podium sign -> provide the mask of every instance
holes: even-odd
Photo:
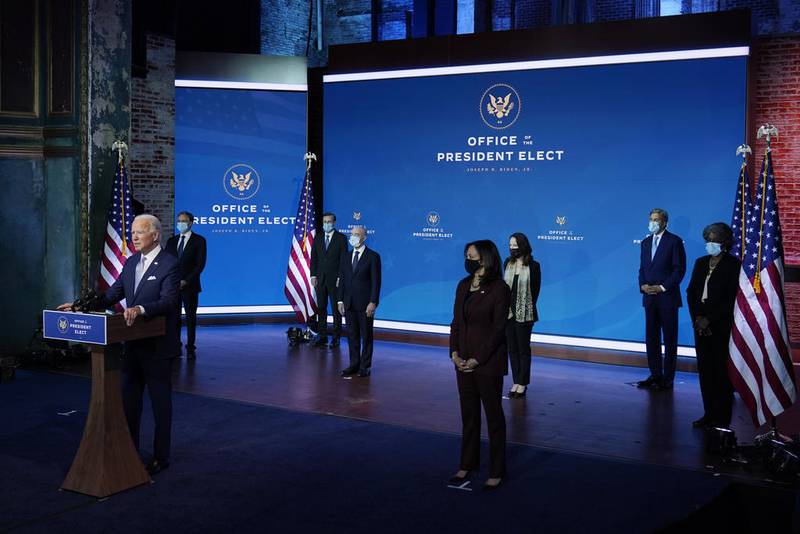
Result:
[[[66,312],[43,310],[43,338],[101,345],[107,344],[107,315],[101,314]]]
[[[113,315],[43,310],[44,337],[90,344],[92,352],[92,369],[91,398],[82,440],[62,488],[101,498],[150,482],[150,477],[144,467],[131,439],[123,409],[121,390],[121,342],[163,335],[165,330],[165,317],[138,317],[132,326],[128,327],[122,314]]]

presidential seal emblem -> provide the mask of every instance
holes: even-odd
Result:
[[[521,109],[521,100],[516,90],[510,85],[501,83],[491,86],[484,92],[479,105],[479,109],[483,122],[488,126],[494,129],[504,129],[514,124],[519,116]]]
[[[432,211],[427,214],[426,222],[431,226],[437,226],[439,223],[441,219],[439,214],[435,211]]]
[[[259,191],[261,184],[261,180],[259,174],[252,166],[240,163],[232,166],[226,171],[223,177],[223,186],[227,194],[231,197],[237,200],[246,200],[252,198]]]
[[[63,334],[65,334],[68,330],[69,323],[67,317],[63,316],[59,316],[57,320],[57,327],[59,332]]]
[[[361,212],[353,212],[353,219],[356,221],[360,221],[362,217],[362,216]]]

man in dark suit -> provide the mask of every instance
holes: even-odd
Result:
[[[381,270],[380,255],[365,246],[366,230],[363,226],[352,227],[349,242],[353,249],[349,252],[345,250],[341,258],[337,291],[339,312],[345,316],[347,324],[350,365],[340,373],[344,378],[357,374],[361,377],[368,377],[371,371],[373,348],[373,327],[375,311],[378,305],[381,281]]]
[[[119,277],[100,299],[97,306],[108,308],[125,298],[126,308],[124,314],[127,324],[132,325],[140,316],[144,318],[158,316],[165,316],[165,335],[126,342],[122,356],[123,394],[124,410],[133,442],[138,451],[143,394],[146,385],[149,391],[155,423],[154,455],[147,465],[148,471],[152,476],[168,467],[171,437],[172,400],[171,377],[172,359],[180,352],[180,337],[176,318],[179,314],[180,305],[178,260],[160,247],[161,225],[157,218],[148,214],[135,217],[132,227],[132,239],[137,253],[128,258]],[[71,308],[71,303],[65,303],[59,309]]]
[[[202,290],[200,280],[200,276],[205,266],[207,253],[205,238],[191,230],[194,219],[193,215],[187,211],[183,211],[178,214],[177,223],[178,234],[169,238],[166,245],[167,250],[178,258],[180,277],[180,285],[181,299],[185,310],[187,333],[186,354],[187,358],[192,359],[196,358],[196,335],[197,311],[199,300],[199,294]],[[178,323],[180,331],[180,315],[177,316]]]
[[[318,336],[314,343],[315,346],[324,346],[327,342],[327,315],[328,301],[330,300],[333,313],[334,332],[330,347],[334,348],[339,346],[342,326],[342,316],[339,312],[336,300],[336,283],[339,273],[341,257],[347,250],[347,238],[340,232],[335,229],[336,215],[328,212],[323,214],[322,222],[323,234],[316,237],[312,246],[310,272],[312,285],[315,289],[317,297]]]
[[[646,316],[646,346],[650,375],[646,380],[639,382],[638,387],[654,389],[672,389],[677,359],[678,313],[682,304],[680,285],[686,270],[686,257],[682,239],[666,230],[668,222],[668,213],[664,210],[655,208],[650,212],[648,229],[651,235],[642,240],[639,275],[639,284]],[[665,351],[662,364],[661,351],[662,332]]]

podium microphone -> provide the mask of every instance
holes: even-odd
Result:
[[[85,312],[94,310],[100,297],[94,289],[90,289],[73,302],[71,307],[73,311],[78,311]]]

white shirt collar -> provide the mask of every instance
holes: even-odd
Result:
[[[354,252],[358,252],[359,256],[361,256],[365,248],[366,248],[365,243],[362,243],[359,248],[354,249]]]
[[[660,239],[663,235],[666,230],[666,228],[662,230],[658,233],[654,235]]]
[[[142,255],[145,259],[146,264],[150,265],[155,258],[160,254],[161,250],[162,250],[160,244],[157,244],[155,248],[148,253]]]
[[[330,238],[335,233],[336,229],[335,228],[328,232],[324,232],[326,236]]]
[[[193,231],[189,230],[187,232],[183,234],[179,234],[179,236],[185,236],[184,241],[185,243],[191,236]]]

